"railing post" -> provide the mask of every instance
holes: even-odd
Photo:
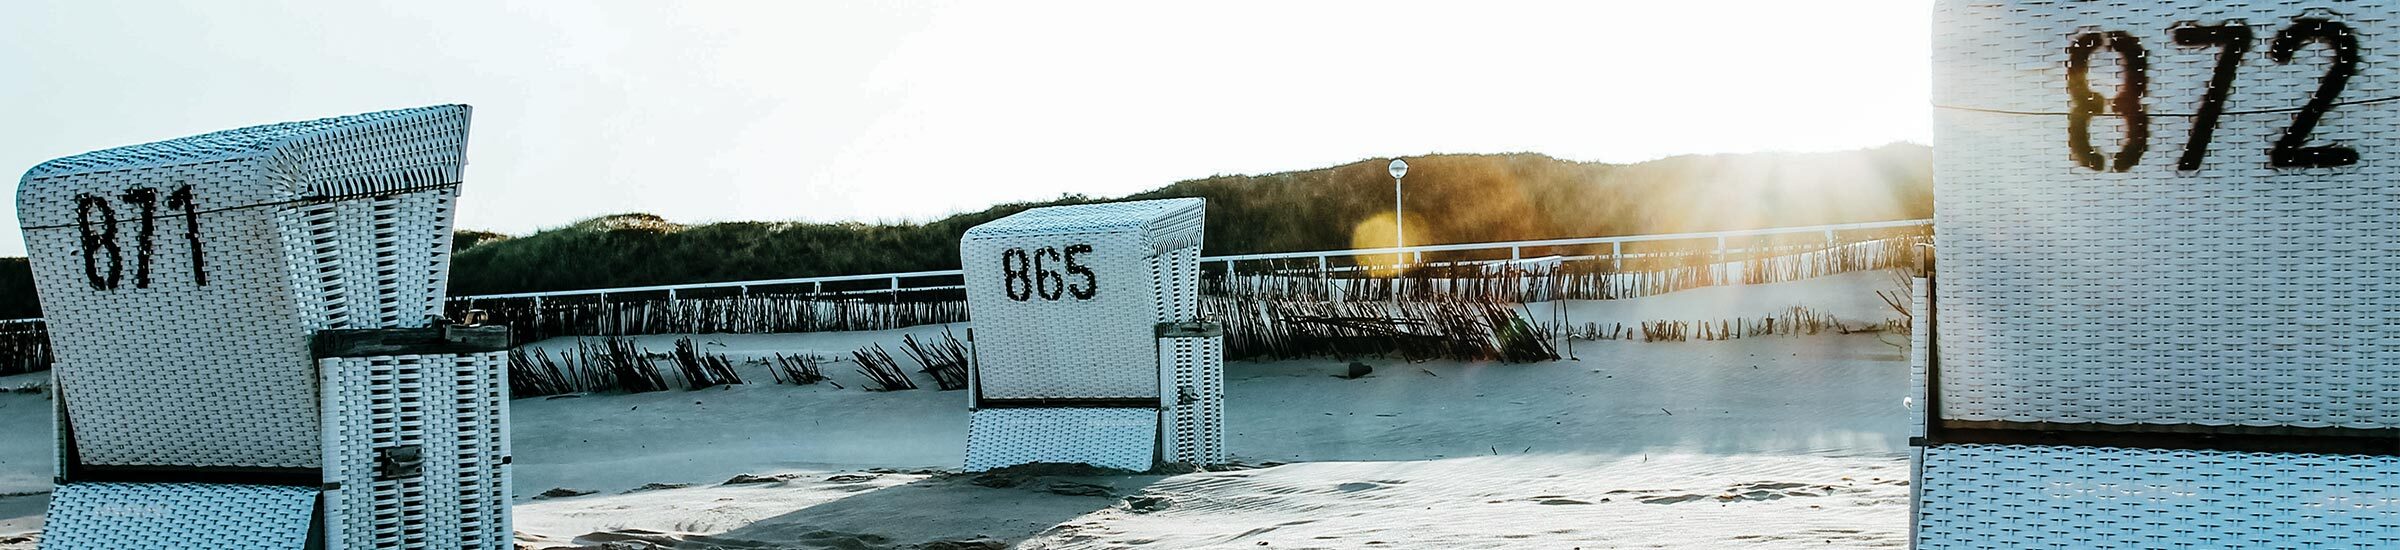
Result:
[[[1623,254],[1622,249],[1622,241],[1611,241],[1611,247],[1612,271],[1623,271],[1622,258]]]
[[[1730,278],[1725,265],[1727,258],[1727,245],[1725,237],[1720,236],[1716,240],[1716,263],[1712,268],[1717,285],[1727,284]]]
[[[1330,303],[1337,304],[1341,303],[1340,290],[1336,286],[1331,276],[1329,258],[1323,254],[1315,255],[1318,284],[1324,298]]]
[[[897,304],[900,302],[899,295],[899,288],[898,277],[890,277],[888,280],[888,287],[892,304]]]
[[[739,295],[746,298],[749,294],[749,289],[748,285],[739,285]]]

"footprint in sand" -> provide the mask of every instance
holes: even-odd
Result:
[[[1688,494],[1682,495],[1669,495],[1640,497],[1636,499],[1639,502],[1647,504],[1676,504],[1704,500],[1710,497],[1706,495]]]
[[[1778,500],[1789,497],[1819,497],[1828,495],[1838,491],[1834,486],[1784,482],[1762,482],[1735,485],[1716,495],[1687,494],[1640,497],[1637,501],[1649,504],[1673,504],[1713,499],[1720,502],[1748,502]]]
[[[1394,480],[1374,480],[1376,481],[1354,482],[1337,485],[1334,489],[1339,492],[1350,493],[1384,488],[1405,483],[1404,481]]]

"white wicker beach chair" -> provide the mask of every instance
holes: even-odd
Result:
[[[54,376],[59,393],[59,481],[45,526],[43,548],[505,548],[511,544],[505,362],[506,332],[436,324],[446,291],[453,208],[463,167],[469,107],[438,106],[238,129],[63,158],[36,166],[22,178],[18,204],[35,278],[56,352]]]
[[[1142,472],[1162,463],[1214,464],[1222,462],[1222,331],[1198,321],[1198,259],[1202,241],[1204,200],[1170,199],[1032,209],[972,228],[962,237],[961,256],[971,315],[975,356],[970,375],[970,427],[966,469],[974,471],[1028,463],[1080,463]]]
[[[1923,412],[1914,539],[1919,548],[2400,548],[2400,277],[2400,134],[2400,19],[2389,2],[2078,2],[1945,0],[1936,8],[1935,79],[1937,266],[1918,326],[1928,352],[1915,369]]]

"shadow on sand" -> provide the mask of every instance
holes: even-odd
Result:
[[[0,494],[0,550],[35,549],[36,538],[30,533],[40,528],[50,493],[46,492]],[[21,535],[11,533],[26,533]]]
[[[1078,517],[1123,505],[1124,499],[1167,476],[1100,471],[1087,466],[1033,465],[981,474],[951,474],[866,492],[769,518],[711,536],[694,536],[675,543],[674,548],[725,549],[755,549],[778,548],[859,550],[910,549],[943,550],[1000,550],[1040,535],[1070,540],[1085,526],[1072,522]]]

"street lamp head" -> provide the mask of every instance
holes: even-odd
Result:
[[[1398,159],[1394,159],[1389,165],[1388,169],[1391,176],[1396,179],[1403,178],[1408,169],[1408,165],[1404,160]]]

